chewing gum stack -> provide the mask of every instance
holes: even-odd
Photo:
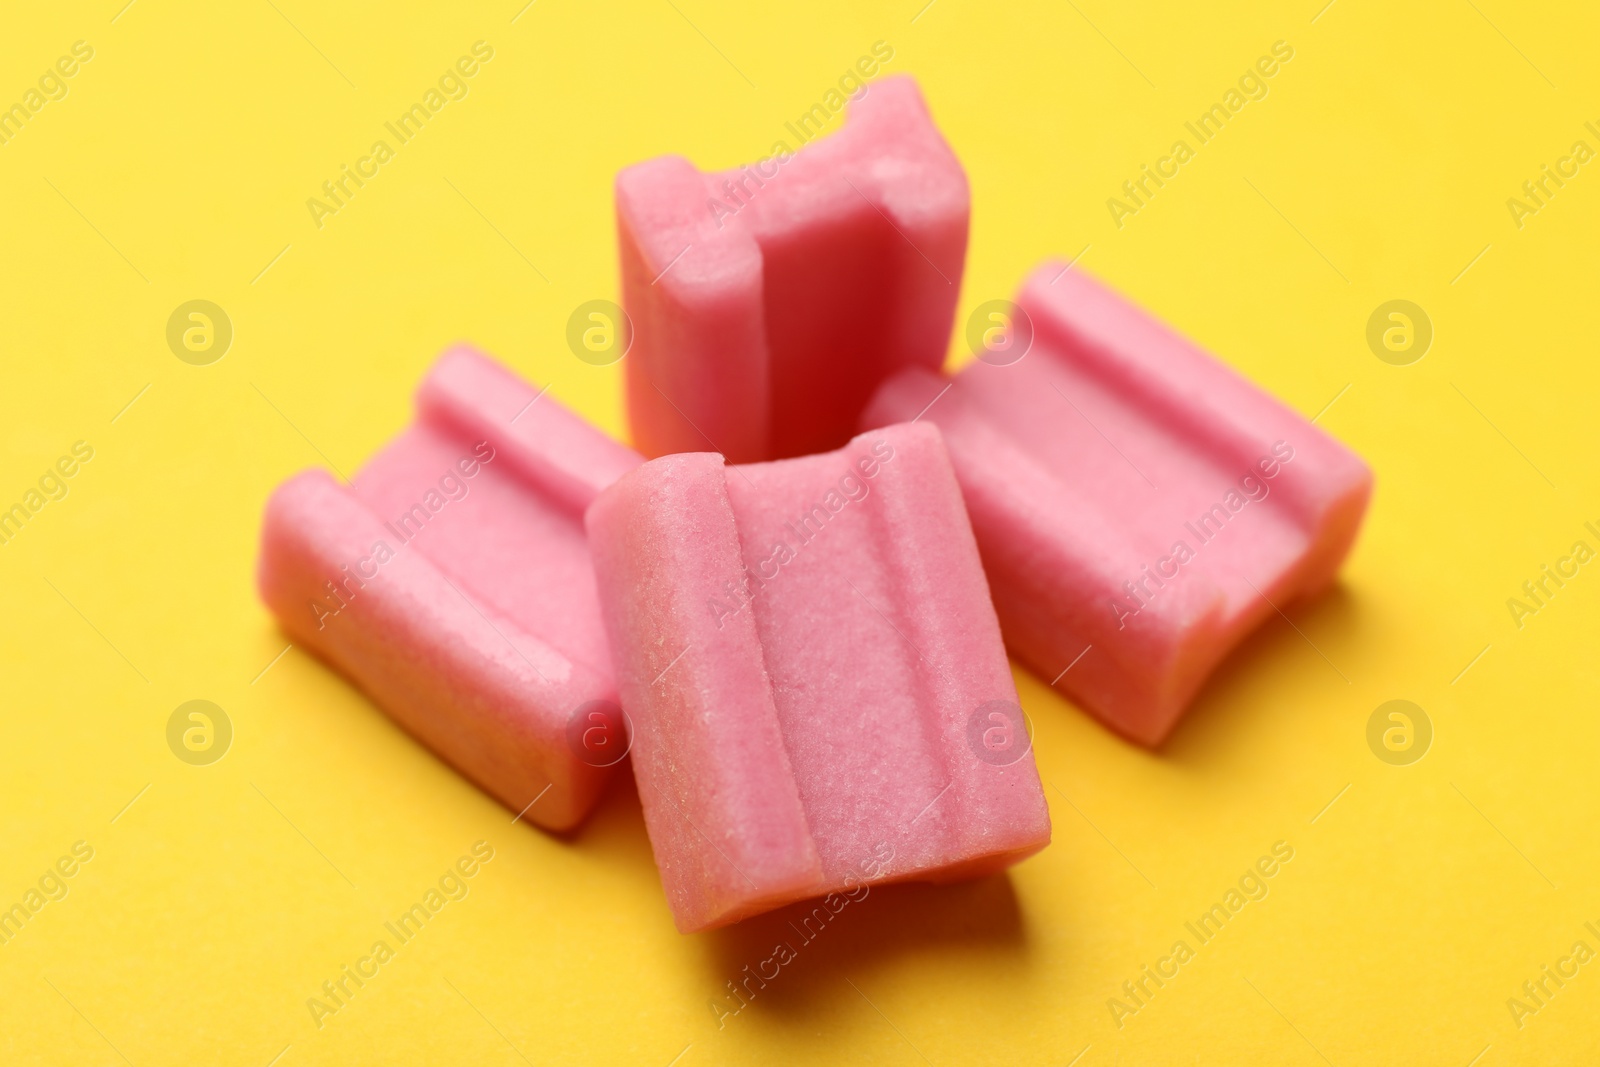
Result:
[[[1357,532],[1371,491],[1372,473],[1354,453],[1078,268],[1047,262],[1028,278],[1016,300],[1022,321],[1031,323],[1033,346],[1020,360],[1001,366],[978,360],[951,377],[913,369],[885,383],[862,417],[864,427],[920,416],[943,430],[966,500],[1006,640],[1019,657],[1120,733],[1151,746],[1163,740],[1212,669],[1247,633],[1293,599],[1316,594],[1332,581]]]
[[[442,355],[417,392],[417,420],[343,487],[323,470],[306,471],[280,486],[267,505],[259,570],[261,596],[293,637],[346,673],[401,725],[507,806],[556,831],[574,826],[591,808],[611,771],[569,738],[573,716],[614,719],[616,692],[581,517],[586,506],[610,483],[642,460],[478,352],[462,347]]]
[[[787,903],[889,881],[962,879],[1006,868],[1049,843],[1049,814],[1002,643],[1116,731],[1148,746],[1164,739],[1219,661],[1265,618],[1330,584],[1355,537],[1371,492],[1372,474],[1356,455],[1082,271],[1046,263],[1023,284],[1014,325],[1032,346],[941,375],[968,240],[968,182],[910,79],[883,78],[855,100],[842,131],[740,169],[710,174],[670,155],[627,168],[615,181],[622,285],[634,337],[624,366],[630,425],[648,463],[470,348],[444,354],[418,390],[416,420],[346,486],[315,470],[281,485],[267,506],[258,579],[263,597],[293,637],[347,674],[406,729],[528,821],[560,831],[583,819],[628,743],[651,844],[678,929],[705,931]]]

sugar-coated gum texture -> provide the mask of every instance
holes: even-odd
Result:
[[[677,454],[646,463],[600,495],[586,516],[623,704],[635,723],[633,764],[653,849],[677,924],[685,933],[716,927],[780,905],[876,882],[977,876],[1013,863],[1049,842],[1049,817],[1030,750],[1004,767],[977,758],[969,739],[970,719],[988,701],[1017,701],[966,512],[936,428],[911,424],[860,435],[839,451],[769,463],[728,467],[716,453]]]

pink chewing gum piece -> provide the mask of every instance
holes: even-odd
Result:
[[[862,426],[886,425],[918,415],[942,428],[962,487],[1007,642],[1020,658],[1115,730],[1148,746],[1161,743],[1216,664],[1252,630],[1291,599],[1315,594],[1331,583],[1359,528],[1372,489],[1371,471],[1359,457],[1211,356],[1079,269],[1047,262],[1026,281],[1016,301],[1033,327],[1032,349],[1010,365],[976,361],[951,378],[912,370],[884,384],[863,415]]]
[[[293,637],[347,674],[405,729],[511,809],[549,830],[570,829],[591,809],[611,772],[608,755],[568,741],[574,712],[594,702],[613,702],[604,713],[614,720],[616,692],[582,521],[583,511],[602,489],[643,461],[487,357],[462,345],[439,358],[418,390],[416,421],[376,455],[346,487],[321,470],[304,471],[277,488],[266,507],[258,580],[263,599]],[[613,741],[619,752],[627,743],[618,720]]]
[[[635,334],[626,369],[627,402],[634,441],[646,455],[714,449],[736,463],[805,454],[842,445],[854,433],[858,414],[880,381],[906,366],[939,367],[943,362],[962,274],[968,231],[969,193],[964,170],[934,126],[914,80],[895,76],[874,82],[850,104],[848,123],[837,133],[743,168],[704,174],[680,156],[664,156],[626,168],[615,180],[623,297]]]
[[[973,536],[939,433],[929,425],[904,425],[861,435],[836,452],[762,464],[728,467],[717,453],[677,454],[646,463],[600,495],[585,517],[624,707],[634,721],[633,765],[652,845],[677,926],[683,933],[711,929],[784,904],[882,881],[962,879],[998,870],[1046,846],[1051,831],[1045,803]]]

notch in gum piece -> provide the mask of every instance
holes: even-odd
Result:
[[[885,382],[863,415],[862,427],[891,424],[918,414],[942,428],[966,500],[1007,643],[1030,667],[1121,734],[1152,747],[1164,740],[1213,668],[1251,631],[1291,600],[1314,595],[1332,582],[1358,531],[1372,488],[1372,472],[1356,454],[1080,269],[1054,262],[1035,270],[1018,294],[1016,330],[1032,329],[1032,347],[1016,362],[977,360],[950,378],[915,369]]]
[[[938,431],[930,425],[906,425],[860,435],[837,452],[755,465],[727,466],[717,453],[678,454],[647,462],[600,495],[585,516],[624,707],[634,722],[633,766],[652,845],[675,921],[683,933],[709,929],[788,903],[880,882],[975,877],[1013,864],[1049,843],[1048,813],[973,537]]]
[[[344,486],[320,469],[303,472],[279,486],[267,504],[258,574],[261,596],[290,634],[348,676],[405,729],[511,809],[549,830],[570,829],[593,807],[608,776],[607,755],[568,741],[574,713],[594,702],[612,734],[591,740],[626,746],[581,518],[584,509],[602,489],[643,460],[488,358],[464,345],[441,356],[418,389],[416,420]]]
[[[969,191],[964,170],[933,124],[914,79],[898,75],[873,82],[852,101],[844,128],[803,148],[725,172],[702,173],[682,157],[664,156],[631,166],[616,176],[616,203],[624,305],[633,324],[634,340],[625,369],[627,403],[634,442],[647,456],[710,449],[737,463],[806,454],[840,446],[854,433],[858,414],[880,381],[906,366],[936,370],[943,364],[961,280],[968,233]]]

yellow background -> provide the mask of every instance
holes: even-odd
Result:
[[[0,954],[0,1062],[85,1064],[632,1063],[1447,1064],[1590,1064],[1600,1052],[1600,963],[1591,963],[1519,1031],[1505,1003],[1600,920],[1594,564],[1518,630],[1505,602],[1600,519],[1594,466],[1596,163],[1518,230],[1505,202],[1599,120],[1592,12],[1495,0],[1245,2],[1136,12],[1105,0],[1030,5],[825,2],[781,11],[702,0],[431,4],[102,0],[9,6],[0,15],[0,103],[17,99],[80,38],[96,55],[0,154],[1,504],[10,505],[78,439],[96,455],[0,554],[4,682],[0,778],[0,904],[10,904],[80,838],[96,855]],[[914,72],[973,183],[972,239],[959,313],[1002,296],[1043,256],[1075,257],[1310,417],[1356,448],[1377,471],[1374,504],[1338,591],[1267,625],[1218,675],[1162,752],[1130,748],[1019,669],[1055,825],[1052,847],[1003,876],[959,887],[883,889],[847,911],[747,1009],[719,1029],[706,1003],[785,932],[783,913],[704,937],[673,932],[631,786],[619,786],[571,840],[529,829],[434,759],[327,668],[286,644],[252,589],[260,511],[275,483],[324,457],[348,474],[405,423],[418,376],[450,341],[473,340],[612,432],[622,433],[619,370],[579,363],[562,339],[573,307],[617,292],[610,182],[619,166],[669,150],[716,168],[760,156],[879,39],[895,49],[885,72]],[[480,838],[497,850],[472,885],[319,1031],[304,1004]],[[314,227],[305,203],[480,38],[495,58],[340,214]],[[1280,39],[1295,58],[1145,209],[1116,228],[1104,203]],[[1119,1030],[1106,1004],[1279,839],[1296,849],[1270,888]],[[163,340],[171,310],[198,297],[225,307],[236,329],[231,352],[210,367],[180,363]],[[1379,362],[1363,338],[1371,310],[1393,297],[1418,302],[1436,329],[1427,357],[1405,368]],[[1393,697],[1423,706],[1436,736],[1420,763],[1389,767],[1366,747],[1367,716]],[[223,706],[236,734],[221,762],[193,768],[166,747],[167,716],[195,697]]]

